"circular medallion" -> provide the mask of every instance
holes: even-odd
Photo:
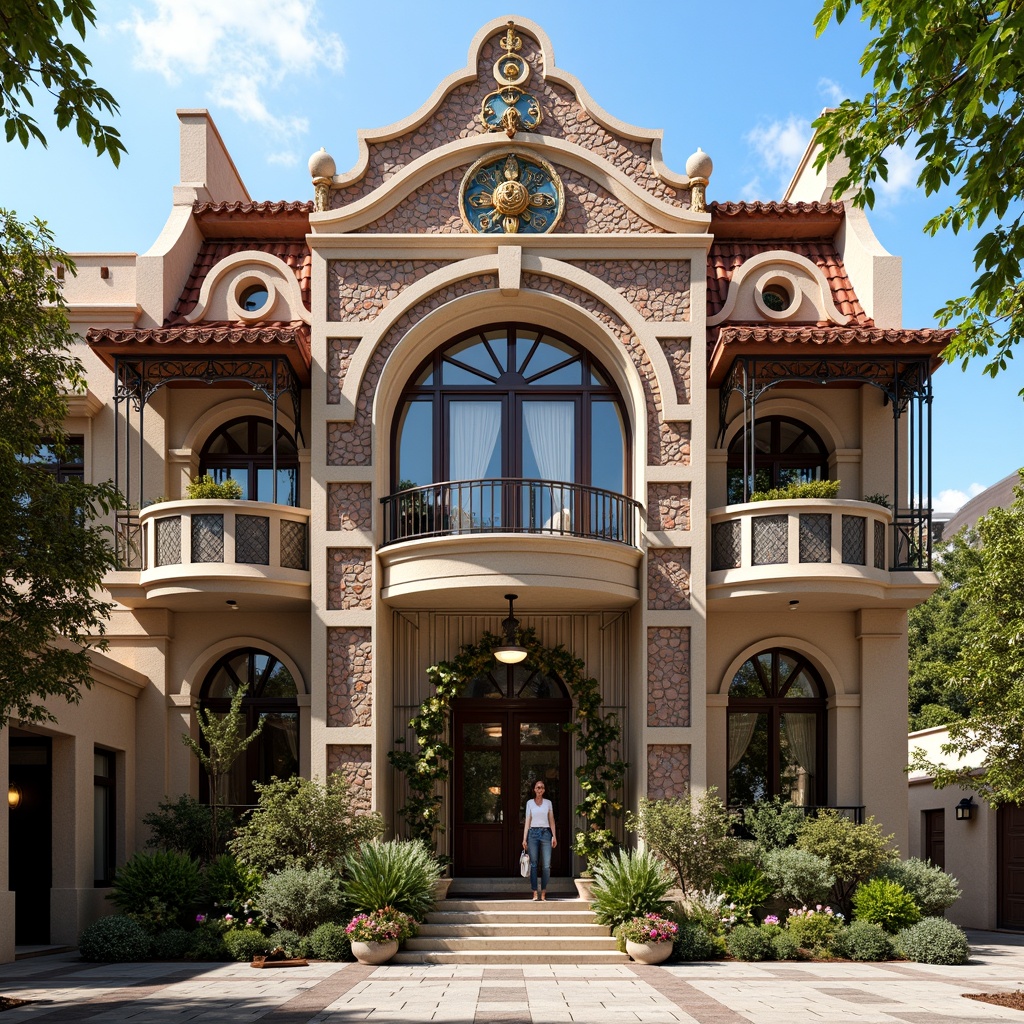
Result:
[[[498,84],[504,86],[511,85],[516,86],[523,85],[528,79],[530,75],[530,64],[522,57],[517,55],[503,54],[493,65],[493,75]]]
[[[561,180],[552,166],[540,158],[521,151],[513,151],[498,155],[491,154],[480,159],[470,167],[462,181],[459,192],[460,212],[465,223],[475,232],[540,234],[550,232],[558,223],[564,211],[564,192]]]

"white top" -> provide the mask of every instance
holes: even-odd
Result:
[[[549,799],[543,798],[539,806],[533,797],[532,798],[527,801],[526,808],[526,821],[527,827],[550,827],[549,820],[549,816],[552,812],[552,805]]]

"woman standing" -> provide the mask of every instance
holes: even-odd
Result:
[[[537,779],[533,786],[534,797],[527,800],[525,812],[524,831],[522,845],[523,849],[528,851],[531,868],[530,876],[533,893],[532,900],[538,900],[538,854],[540,861],[540,884],[539,899],[546,902],[546,890],[550,875],[551,850],[557,847],[557,838],[555,832],[555,820],[552,804],[544,795],[546,787],[543,780]]]

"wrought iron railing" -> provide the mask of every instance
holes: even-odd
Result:
[[[615,492],[579,484],[537,479],[500,478],[492,479],[442,482],[404,490],[381,499],[384,513],[384,544],[431,537],[486,533],[525,533],[592,538],[636,546],[641,507],[639,502]]]
[[[144,547],[143,534],[137,511],[127,511],[123,510],[116,513],[115,532],[115,548],[117,568],[121,570],[141,570],[144,566]]]
[[[815,817],[825,810],[836,811],[856,824],[864,824],[865,805],[831,805],[813,806],[793,805],[795,809],[803,813],[805,817]],[[746,837],[747,826],[745,821],[747,812],[756,808],[743,805],[730,805],[728,809],[734,820],[734,831],[742,836]]]

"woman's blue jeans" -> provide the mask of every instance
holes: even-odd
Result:
[[[541,879],[540,890],[546,891],[550,876],[552,830],[548,827],[532,827],[528,829],[527,841],[531,867],[530,876],[531,888],[535,893],[538,889],[538,860],[539,858]]]

